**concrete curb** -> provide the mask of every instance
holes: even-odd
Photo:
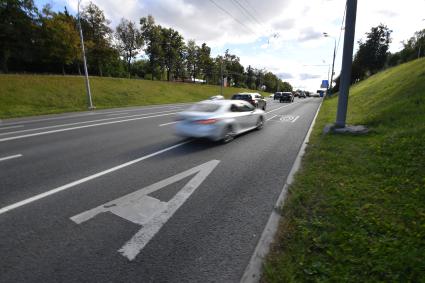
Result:
[[[323,101],[323,99],[317,110],[310,127],[301,146],[290,172],[285,183],[272,212],[264,229],[253,254],[248,264],[240,281],[242,283],[258,283],[261,277],[263,261],[268,254],[270,249],[270,245],[273,241],[278,228],[281,217],[279,210],[284,203],[287,193],[289,185],[293,182],[295,173],[299,170],[304,153],[317,117],[321,108]]]

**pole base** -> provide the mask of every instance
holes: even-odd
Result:
[[[327,134],[331,133],[338,134],[346,134],[357,135],[361,135],[369,133],[369,129],[366,126],[362,125],[347,125],[344,127],[338,127],[334,124],[327,124],[323,130],[323,134]]]
[[[97,108],[94,106],[90,106],[89,105],[88,110],[94,110]]]

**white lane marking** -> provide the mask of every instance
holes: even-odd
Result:
[[[0,127],[0,130],[11,129],[17,128],[21,128],[25,126],[23,125],[19,125],[15,126],[11,126],[5,127]]]
[[[266,120],[267,121],[268,121],[276,117],[277,117],[277,115],[273,115],[273,116]]]
[[[296,116],[292,121],[293,124],[298,118],[299,120],[300,116]]]
[[[124,115],[129,114],[129,112],[121,113],[122,112],[119,113],[109,114],[105,116],[111,116]]]
[[[174,121],[172,122],[161,124],[158,126],[160,127],[173,124],[177,123],[179,121]]]
[[[71,188],[83,183],[84,183],[102,176],[142,161],[155,156],[171,150],[181,146],[192,141],[190,139],[189,141],[183,142],[166,148],[131,161],[122,164],[86,177],[56,188],[34,196],[29,198],[7,206],[0,209],[0,215],[7,212],[25,205],[52,195]]]
[[[106,118],[94,120],[79,122],[71,123],[56,125],[37,128],[28,129],[24,130],[9,132],[4,133],[0,133],[0,136],[14,134],[27,132],[41,130],[56,128],[70,126],[85,124],[104,121],[114,120],[127,118],[144,116],[147,115],[157,114],[168,113],[176,110],[168,110],[166,111],[156,112],[150,113],[138,114],[127,116],[116,117],[110,118]]]
[[[142,226],[142,227],[119,251],[123,256],[128,258],[130,261],[134,259],[163,226],[202,183],[221,161],[218,160],[212,160],[203,164],[168,178],[104,204],[69,218],[76,223],[80,224],[91,219],[101,213],[109,212],[129,221]],[[196,173],[197,173],[170,201],[164,202],[148,195],[171,184],[179,181]]]
[[[49,134],[53,133],[62,132],[80,129],[85,128],[94,127],[104,125],[119,123],[123,123],[126,122],[139,120],[164,116],[177,114],[177,112],[173,112],[173,113],[162,114],[158,115],[148,116],[136,118],[122,120],[107,122],[82,126],[67,128],[49,131],[30,134],[18,136],[4,138],[0,139],[0,142],[2,142],[19,139]]]
[[[282,106],[283,107],[279,107],[270,111],[269,111],[264,114],[268,114],[283,108],[290,107],[288,106],[294,105],[300,103],[300,101],[298,102],[290,103],[290,104]]]
[[[16,155],[9,156],[1,158],[0,157],[0,162],[3,161],[16,158],[22,157],[22,154],[18,154]]]
[[[94,110],[97,112],[80,113],[76,113],[74,114],[57,117],[29,120],[24,120],[17,122],[11,122],[4,125],[13,125],[25,123],[30,123],[48,121],[66,119],[73,118],[77,118],[89,116],[94,115],[100,115],[114,113],[122,112],[139,111],[154,109],[167,108],[171,109],[175,108],[184,107],[185,105],[189,105],[191,103],[182,103],[181,106],[162,106],[146,108],[131,109],[118,111],[114,111],[102,112],[105,110]]]

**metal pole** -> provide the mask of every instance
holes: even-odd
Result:
[[[88,109],[91,110],[95,109],[92,102],[91,92],[90,87],[88,73],[86,59],[85,51],[84,42],[81,24],[80,17],[80,4],[81,0],[79,0],[78,3],[78,23],[82,49],[83,61],[85,75],[85,79],[87,95],[87,99]]]
[[[220,86],[221,84],[220,91],[221,91],[220,93],[223,97],[223,64],[221,59],[220,62]]]
[[[356,20],[357,4],[357,0],[347,0],[347,7],[345,27],[344,43],[343,54],[342,67],[340,81],[340,91],[338,99],[338,106],[335,127],[344,128],[346,124],[346,118],[348,101],[349,89],[351,81],[351,77],[352,59],[354,46],[355,28]]]
[[[334,37],[334,46],[333,59],[331,75],[329,90],[329,95],[332,95],[333,75],[334,77],[334,68],[336,53],[336,41]]]

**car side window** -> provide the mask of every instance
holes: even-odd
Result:
[[[255,110],[255,107],[248,103],[244,103],[242,104],[241,104],[239,108],[240,108],[240,112],[250,112]]]
[[[230,108],[230,111],[233,112],[239,112],[239,107],[234,104],[232,104]]]

